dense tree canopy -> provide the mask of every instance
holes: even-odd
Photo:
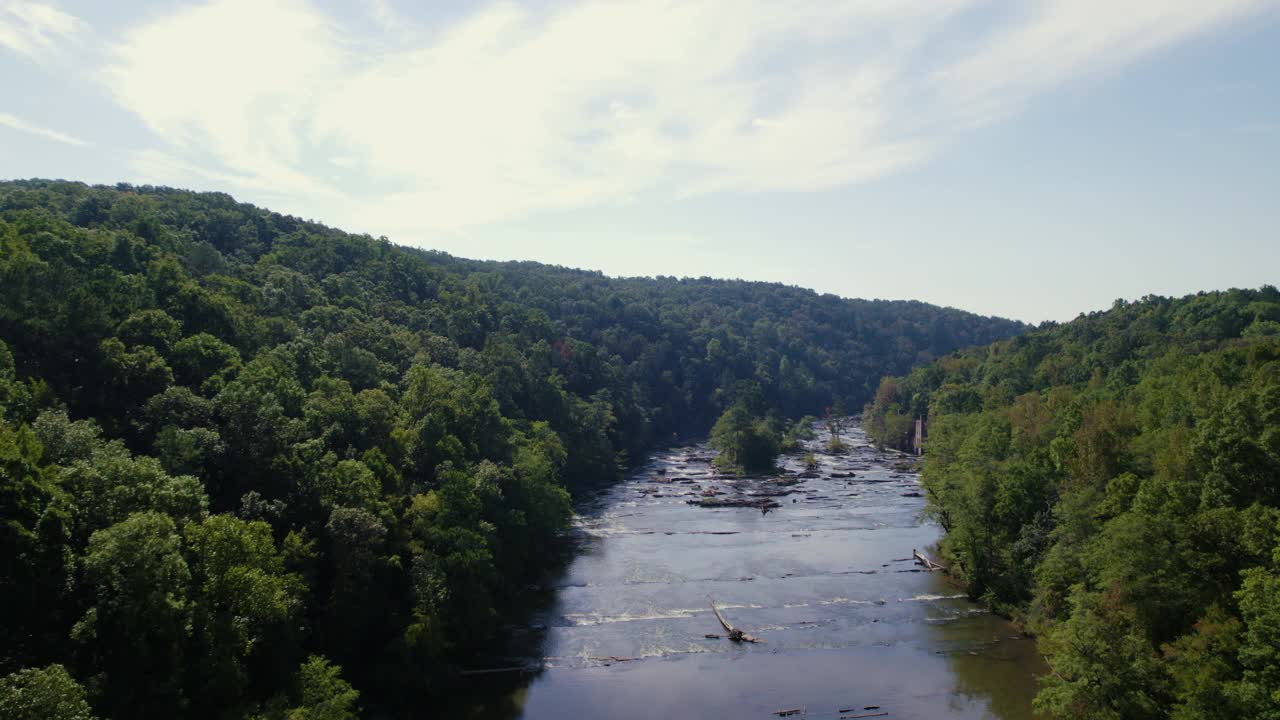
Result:
[[[94,720],[94,716],[85,696],[84,688],[71,676],[63,666],[55,664],[47,667],[22,669],[0,678],[0,720]]]
[[[1280,719],[1280,292],[1271,286],[1170,299],[1151,297],[992,345],[954,354],[902,377],[884,379],[865,416],[877,441],[905,448],[915,417],[929,417],[924,480],[930,510],[947,532],[941,549],[972,593],[1024,620],[1038,635],[1052,668],[1037,704],[1056,718]]]
[[[738,391],[739,397],[720,417],[712,427],[710,437],[710,445],[719,451],[714,463],[723,471],[760,473],[772,470],[782,447],[783,433],[779,431],[780,421],[771,414],[758,387],[750,383]]]
[[[344,718],[366,707],[394,715],[441,688],[450,671],[484,649],[522,589],[544,568],[570,515],[569,488],[612,479],[653,445],[687,433],[704,433],[746,386],[777,417],[819,412],[833,401],[863,402],[876,379],[953,350],[1022,332],[1020,324],[917,303],[846,300],[778,285],[670,278],[628,279],[527,263],[481,263],[405,248],[239,204],[223,194],[35,181],[0,184],[0,509],[5,551],[0,559],[0,675],[12,673],[5,688],[34,688],[79,718],[78,689],[101,717]]]

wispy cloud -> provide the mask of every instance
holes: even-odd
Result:
[[[649,191],[677,197],[713,192],[807,191],[869,180],[925,160],[959,130],[1013,113],[1032,96],[1083,74],[1108,70],[1269,6],[1265,0],[1128,0],[1038,0],[1005,5],[984,0],[828,0],[783,4],[768,0],[692,0],[640,3],[587,0],[541,11],[509,3],[493,4],[445,28],[407,40],[388,3],[373,5],[386,37],[353,36],[347,26],[302,0],[218,0],[153,20],[126,33],[103,80],[119,103],[138,114],[165,145],[140,160],[154,172],[206,167],[205,176],[231,179],[250,191],[297,198],[293,209],[325,209],[326,218],[362,229],[413,236],[428,230],[482,224],[526,213],[620,202]]]
[[[315,107],[315,99],[351,69],[331,20],[297,2],[273,0],[227,0],[184,11],[133,30],[115,53],[115,63],[102,77],[122,105],[134,112],[169,146],[165,149],[197,165],[209,154],[230,173],[248,178],[251,183],[278,192],[317,193],[324,187],[303,169],[304,153],[300,141]]]
[[[0,46],[31,59],[39,59],[44,55],[57,49],[58,45],[70,39],[83,30],[84,24],[77,17],[49,4],[21,0],[0,3]]]
[[[1084,74],[1104,71],[1275,5],[1265,0],[1128,0],[1118,3],[1107,0],[1055,0],[1051,2],[1028,3],[1002,20],[982,48],[936,71],[935,77],[946,103],[976,122],[1008,113],[1033,94]]]
[[[38,136],[53,141],[76,146],[87,146],[87,142],[77,137],[53,130],[34,125],[8,113],[0,112],[0,125],[15,130]]]

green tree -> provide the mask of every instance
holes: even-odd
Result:
[[[341,676],[341,667],[333,665],[324,657],[312,656],[298,669],[297,681],[300,704],[287,712],[287,720],[355,720],[358,716],[358,702],[360,693],[351,687]]]
[[[20,665],[47,654],[49,648],[57,646],[56,614],[68,574],[65,562],[70,524],[64,495],[41,463],[42,447],[30,427],[11,428],[0,420],[0,515],[5,521],[0,528],[0,542],[6,550],[0,555],[0,641],[4,648],[0,653],[0,667]]]
[[[150,346],[163,355],[168,353],[181,336],[181,325],[164,311],[157,309],[148,309],[134,312],[117,327],[116,334],[127,346]]]
[[[376,631],[383,611],[366,601],[378,586],[379,572],[384,568],[383,551],[388,531],[377,517],[363,509],[337,507],[331,512],[325,528],[329,551],[331,591],[326,604],[322,629],[330,639],[330,646],[337,657],[357,659],[377,653],[379,640]]]
[[[932,423],[923,477],[929,512],[947,531],[941,545],[952,572],[965,582],[971,594],[1024,621],[1036,633],[1053,669],[1036,704],[1049,717],[1218,719],[1280,717],[1275,674],[1275,574],[1280,492],[1280,344],[1268,335],[1246,332],[1257,319],[1280,311],[1280,292],[1267,288],[1117,303],[1111,310],[942,359],[900,378],[886,379],[867,411],[869,432],[880,442],[899,447],[905,442],[896,428],[926,411]]]
[[[1238,657],[1243,672],[1239,681],[1231,683],[1228,692],[1242,710],[1242,717],[1275,720],[1280,717],[1280,574],[1260,568],[1251,568],[1245,572],[1242,588],[1236,593],[1244,625]],[[1280,546],[1275,554],[1280,565]]]
[[[212,380],[216,382],[225,379],[241,365],[240,353],[231,345],[208,333],[198,333],[177,342],[172,351],[171,357],[177,380],[182,384],[199,387]]]
[[[23,669],[0,678],[0,720],[94,720],[95,716],[86,699],[84,688],[70,675],[62,665],[55,664],[42,668]]]
[[[190,673],[190,695],[196,715],[238,718],[250,705],[249,690],[252,673],[282,672],[292,649],[298,644],[289,622],[301,612],[301,577],[285,572],[284,559],[276,549],[269,524],[259,521],[247,522],[228,515],[212,515],[200,523],[187,525],[185,537],[192,579],[191,616],[195,654],[199,659]]]
[[[720,452],[715,461],[718,467],[751,472],[766,472],[773,469],[775,460],[780,451],[781,439],[768,418],[753,417],[746,403],[737,402],[721,415],[712,429],[710,444]]]
[[[85,580],[93,603],[73,630],[73,638],[79,642],[94,674],[90,686],[106,715],[145,718],[171,717],[186,713],[187,699],[182,689],[181,673],[175,671],[185,666],[187,642],[192,619],[190,593],[191,577],[174,520],[158,512],[137,513],[91,536],[83,562]]]
[[[0,496],[6,525],[0,571],[0,672],[61,662],[78,670],[99,710],[119,716],[282,716],[300,701],[288,678],[312,652],[341,661],[372,712],[395,715],[447,691],[450,669],[491,642],[496,619],[512,616],[522,607],[521,591],[559,557],[571,490],[616,479],[657,444],[705,432],[728,407],[741,403],[747,411],[746,446],[774,445],[783,420],[821,411],[823,403],[865,401],[875,381],[935,354],[1024,332],[1022,324],[918,303],[847,300],[786,286],[704,279],[613,278],[534,263],[483,263],[407,248],[239,203],[224,194],[36,180],[0,183]],[[1217,323],[1213,302],[1187,315],[1198,335],[1277,320],[1274,293],[1260,292],[1229,301],[1239,317]],[[1233,459],[1214,475],[1218,496],[1238,498],[1258,474],[1230,427],[1215,446]],[[1266,403],[1260,396],[1240,410],[1264,423]]]

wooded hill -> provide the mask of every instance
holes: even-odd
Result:
[[[1053,718],[1251,720],[1280,718],[1280,290],[1267,288],[1205,293],[1177,299],[1149,297],[981,348],[957,352],[901,377],[884,379],[865,415],[872,436],[888,446],[907,447],[918,416],[929,416],[923,478],[929,510],[945,530],[943,560],[968,586],[972,595],[1027,623],[1052,667],[1036,704]]]
[[[1022,324],[919,303],[849,300],[779,285],[704,279],[610,279],[599,274],[527,263],[481,263],[402,247],[237,203],[227,195],[30,180],[0,186],[0,534],[0,704],[43,698],[63,716],[132,718],[347,717],[359,706],[397,715],[442,689],[451,668],[486,647],[524,586],[538,577],[570,515],[568,486],[616,479],[628,462],[675,435],[704,432],[743,391],[761,397],[780,415],[816,414],[835,402],[864,403],[878,379],[953,350],[1023,332]]]

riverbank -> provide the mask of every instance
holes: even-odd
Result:
[[[471,717],[531,719],[572,716],[647,717],[764,717],[779,709],[806,708],[808,718],[837,717],[841,708],[878,706],[896,717],[1029,720],[1036,673],[1043,670],[1033,644],[1005,620],[972,603],[940,573],[924,572],[912,559],[912,549],[925,549],[939,538],[939,529],[921,519],[923,500],[911,457],[872,449],[860,427],[845,434],[849,454],[826,455],[817,440],[806,447],[819,460],[816,471],[806,472],[798,455],[783,458],[779,477],[722,477],[711,467],[712,452],[700,444],[660,451],[623,483],[599,494],[580,509],[575,531],[579,552],[556,583],[556,597],[534,619],[522,664],[536,670],[496,682],[466,708]],[[724,634],[709,606],[710,597],[740,627],[765,641],[755,646],[707,636]]]

